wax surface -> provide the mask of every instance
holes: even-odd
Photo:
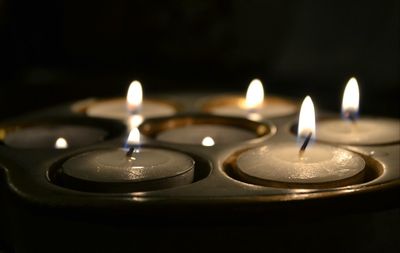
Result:
[[[67,160],[62,166],[64,173],[70,176],[84,180],[100,182],[140,182],[172,177],[182,174],[194,168],[194,160],[184,154],[168,150],[148,148],[142,148],[139,153],[135,153],[130,157],[126,156],[126,150],[122,149],[109,149],[92,151],[75,156]]]
[[[126,105],[126,101],[122,99],[116,99],[112,100],[106,101],[96,103],[88,107],[86,111],[87,115],[94,117],[108,118],[122,120],[126,120],[129,116]],[[140,114],[145,118],[165,116],[169,116],[175,114],[175,108],[168,104],[159,102],[144,100]]]
[[[191,144],[200,145],[205,137],[211,137],[214,141],[215,145],[232,143],[244,141],[255,138],[258,138],[256,134],[248,130],[236,127],[222,125],[202,124],[198,124],[171,129],[160,133],[157,137],[157,139],[162,141],[169,142],[187,144]]]
[[[299,147],[295,144],[279,144],[275,146],[265,146],[249,150],[238,156],[237,163],[238,169],[243,173],[251,177],[267,180],[294,183],[319,183],[335,181],[351,177],[361,172],[365,166],[365,162],[362,157],[352,152],[342,149],[320,144],[315,144],[304,152],[303,160],[299,158]]]
[[[357,120],[355,124],[350,123],[352,122],[336,119],[334,120],[323,120],[318,123],[317,132],[317,139],[322,141],[345,144],[364,145],[391,143],[400,141],[400,120],[378,119],[363,119]]]
[[[104,140],[107,134],[107,132],[101,129],[92,127],[67,125],[59,126],[39,126],[31,127],[12,132],[7,134],[4,140],[5,144],[8,146],[19,148],[54,148],[58,138],[62,137],[67,141],[68,147],[79,147],[91,144]]]

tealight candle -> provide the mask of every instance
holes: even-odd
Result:
[[[287,116],[293,114],[297,111],[297,107],[293,102],[277,97],[268,97],[264,100],[264,91],[263,86],[260,80],[254,79],[249,86],[246,94],[246,98],[228,97],[218,97],[214,100],[212,100],[205,104],[204,110],[213,114],[229,116],[244,117],[253,120],[260,120],[264,118],[269,118]]]
[[[237,127],[224,125],[202,124],[196,124],[169,129],[162,132],[157,135],[156,139],[161,141],[168,142],[184,144],[190,144],[206,146],[211,146],[224,144],[228,144],[246,141],[247,140],[259,137],[254,133],[248,130]]]
[[[45,148],[56,149],[87,146],[104,140],[107,135],[107,132],[101,129],[87,126],[63,125],[44,125],[40,126],[34,126],[25,128],[7,133],[3,140],[5,145],[16,148]]]
[[[129,150],[121,148],[109,149],[102,149],[86,152],[70,158],[63,163],[59,172],[59,180],[65,185],[70,186],[89,191],[119,192],[140,191],[159,189],[177,186],[192,183],[194,175],[194,160],[187,155],[174,151],[157,148],[147,148],[139,147],[138,142],[140,134],[136,127],[131,131],[128,141],[132,145]]]
[[[143,94],[141,84],[137,81],[132,81],[128,90],[126,101],[125,99],[114,99],[97,102],[89,105],[86,109],[87,116],[106,118],[128,121],[128,123],[132,128],[138,126],[142,122],[144,118],[167,116],[173,115],[176,111],[175,107],[169,103],[153,100],[143,100]]]
[[[237,172],[244,181],[256,184],[271,186],[298,187],[310,187],[323,186],[328,187],[335,186],[341,186],[358,182],[362,179],[365,166],[365,162],[363,158],[355,153],[343,149],[321,144],[315,144],[307,148],[308,141],[312,138],[315,138],[315,123],[314,108],[310,97],[306,97],[302,105],[300,113],[298,135],[301,137],[307,136],[301,148],[295,143],[284,143],[276,145],[269,145],[249,150],[239,155],[236,162]]]
[[[319,184],[335,182],[335,186],[347,179],[358,179],[365,166],[365,161],[358,155],[350,151],[321,144],[315,144],[307,150],[301,159],[298,158],[299,148],[294,144],[287,143],[274,146],[267,146],[247,151],[240,155],[237,160],[238,170],[243,178],[250,182],[256,182],[257,184],[274,185],[270,182],[277,182],[295,184]]]
[[[358,119],[359,95],[359,90],[357,81],[355,78],[351,78],[348,82],[345,89],[342,102],[342,113],[345,120],[335,119],[324,120],[319,123],[319,127],[317,132],[318,140],[329,142],[342,144],[363,145],[373,145],[398,142],[400,141],[400,121],[394,119],[368,118]]]

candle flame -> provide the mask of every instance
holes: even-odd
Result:
[[[137,113],[140,108],[142,104],[143,96],[142,86],[140,82],[135,80],[136,81],[131,82],[127,94],[127,107],[129,112],[132,113]]]
[[[204,138],[203,138],[202,142],[201,142],[203,146],[214,146],[215,144],[215,142],[213,138],[209,136],[208,136]]]
[[[130,146],[139,145],[140,143],[140,132],[138,128],[136,127],[134,128],[132,128],[130,132],[127,140],[127,144]]]
[[[64,149],[68,148],[68,144],[66,140],[67,139],[65,139],[61,137],[57,139],[55,143],[55,148],[58,149]]]
[[[301,107],[299,116],[298,131],[298,135],[297,133],[298,138],[302,139],[307,137],[311,132],[313,140],[315,137],[315,130],[316,126],[315,119],[315,113],[314,106],[312,100],[308,95],[303,101]]]
[[[346,86],[343,94],[342,105],[342,113],[345,118],[353,117],[358,113],[359,105],[359,87],[356,78],[352,77],[348,82]]]
[[[247,90],[245,104],[246,108],[250,110],[255,109],[258,107],[262,106],[264,99],[264,91],[263,86],[260,80],[258,79],[253,79],[249,85]]]

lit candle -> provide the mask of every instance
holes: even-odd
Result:
[[[341,186],[359,182],[362,180],[365,163],[362,157],[352,152],[339,148],[322,144],[307,145],[309,141],[315,138],[315,117],[313,104],[311,98],[307,96],[303,102],[300,113],[299,120],[298,136],[301,141],[301,147],[294,143],[283,143],[275,145],[270,145],[248,150],[239,155],[236,162],[236,170],[239,176],[245,181],[251,183],[269,186],[288,187],[322,187]]]
[[[204,110],[213,114],[230,116],[243,117],[253,120],[260,120],[264,118],[280,117],[294,114],[297,110],[297,106],[292,102],[281,98],[273,97],[268,97],[264,100],[264,91],[262,83],[258,78],[251,81],[247,91],[245,99],[241,97],[218,97],[213,100],[211,100],[204,105]]]
[[[13,131],[6,131],[3,142],[8,146],[18,148],[35,148],[62,149],[74,147],[82,147],[102,141],[106,138],[107,132],[102,129],[86,126],[64,125],[39,125],[37,126],[28,127]]]
[[[96,102],[88,105],[85,111],[89,116],[107,118],[127,121],[127,124],[132,128],[138,126],[143,120],[143,118],[147,118],[173,115],[176,111],[174,106],[166,102],[153,100],[143,100],[143,95],[141,83],[135,80],[130,85],[128,90],[126,99],[113,99]]]
[[[72,157],[65,161],[54,177],[56,182],[64,186],[86,191],[117,192],[145,191],[172,187],[192,183],[194,174],[194,160],[186,155],[175,151],[157,148],[150,148],[140,147],[140,134],[138,128],[132,129],[128,138],[128,142],[129,148],[100,149],[83,153]]]
[[[323,120],[319,123],[318,134],[318,140],[329,142],[342,144],[365,145],[372,145],[399,142],[400,140],[400,121],[394,119],[366,118],[358,119],[359,97],[359,89],[357,81],[354,77],[348,81],[343,95],[342,106],[342,113],[344,120],[336,119],[331,119]]]

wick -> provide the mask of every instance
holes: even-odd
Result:
[[[349,119],[353,124],[355,124],[357,119],[356,114],[356,112],[350,111],[346,111],[344,114],[345,118]]]
[[[312,133],[310,132],[305,139],[305,140],[301,147],[299,151],[299,157],[302,158],[305,151],[312,136]]]
[[[350,113],[348,117],[353,124],[355,123],[356,119],[354,115],[355,114]]]
[[[137,152],[137,148],[136,150],[135,146],[130,146],[130,147],[126,154],[127,157],[131,157],[133,153],[136,153]]]

